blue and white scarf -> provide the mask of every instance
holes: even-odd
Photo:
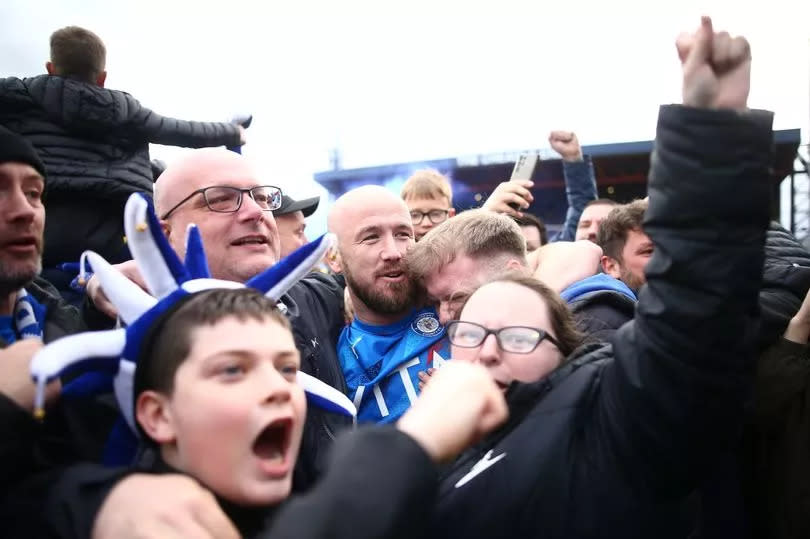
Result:
[[[43,339],[43,329],[46,312],[46,308],[42,305],[31,295],[23,288],[17,294],[14,310],[13,323],[16,332],[21,339],[32,338]]]

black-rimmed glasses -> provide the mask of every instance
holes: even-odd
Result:
[[[464,348],[475,348],[481,346],[489,334],[495,335],[498,346],[505,352],[524,354],[531,353],[545,339],[559,348],[559,343],[545,331],[540,329],[522,326],[509,326],[494,330],[472,322],[454,320],[446,323],[446,331],[451,344]]]
[[[208,209],[215,212],[224,213],[230,213],[237,212],[241,207],[244,193],[248,193],[250,196],[263,211],[272,211],[280,208],[282,201],[282,193],[280,188],[273,186],[266,185],[247,188],[240,188],[228,186],[211,186],[194,191],[164,214],[160,219],[165,219],[177,209],[196,195],[201,193]]]
[[[448,216],[449,210],[434,209],[427,212],[424,212],[417,210],[410,211],[411,220],[414,225],[420,224],[426,215],[432,224],[438,224],[444,222]]]

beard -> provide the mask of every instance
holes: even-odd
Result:
[[[385,290],[376,289],[371,285],[361,285],[353,276],[352,272],[344,265],[343,272],[348,286],[351,290],[368,308],[376,313],[390,315],[402,313],[414,304],[414,293],[416,288],[412,280],[408,277],[401,283],[386,283]]]
[[[638,277],[629,270],[622,267],[621,274],[621,279],[637,296],[640,288],[644,285],[646,281],[644,277]]]
[[[6,294],[15,292],[30,282],[40,273],[42,265],[41,257],[38,257],[33,268],[25,263],[10,264],[0,258],[0,294]]]

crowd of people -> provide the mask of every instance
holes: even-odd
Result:
[[[122,91],[104,89],[106,52],[98,35],[76,26],[54,31],[45,76],[0,79],[0,510],[4,537],[105,538],[150,537],[248,538],[309,537],[810,538],[810,505],[805,493],[810,467],[810,254],[788,231],[769,221],[772,113],[748,108],[752,56],[746,39],[715,31],[708,16],[675,43],[682,69],[682,103],[660,107],[646,198],[625,203],[598,197],[593,166],[573,132],[553,131],[548,142],[562,159],[568,209],[559,233],[550,237],[544,221],[528,211],[533,199],[531,180],[503,181],[479,208],[456,212],[450,180],[435,170],[418,170],[397,194],[374,184],[347,191],[329,207],[328,234],[307,243],[306,220],[318,207],[319,199],[295,200],[254,169],[249,159],[229,149],[247,142],[244,124],[187,122],[159,116]],[[165,165],[149,161],[149,142],[198,147]]]

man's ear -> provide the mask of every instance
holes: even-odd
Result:
[[[97,77],[96,79],[96,83],[98,86],[103,88],[105,84],[107,73],[106,71],[102,71]]]
[[[601,264],[603,272],[619,280],[621,276],[621,264],[615,259],[604,254],[601,258]]]
[[[448,218],[454,217],[456,215],[456,211],[455,208],[451,207],[448,211]]]
[[[168,407],[168,398],[164,395],[155,391],[147,390],[141,393],[136,400],[135,409],[135,414],[136,420],[148,437],[157,443],[162,444],[174,442],[176,437],[174,424],[171,413]]]
[[[171,232],[171,227],[170,223],[166,220],[161,220],[159,221],[161,226],[162,231],[166,237],[168,239],[169,239]]]
[[[526,271],[526,264],[521,263],[518,259],[510,258],[506,264],[506,270],[513,271]]]
[[[332,272],[336,273],[342,273],[342,262],[341,257],[339,252],[336,248],[332,248],[327,254],[325,258],[328,266]]]
[[[45,66],[46,70],[49,75],[55,75],[55,69],[53,64],[51,61],[47,61]]]

